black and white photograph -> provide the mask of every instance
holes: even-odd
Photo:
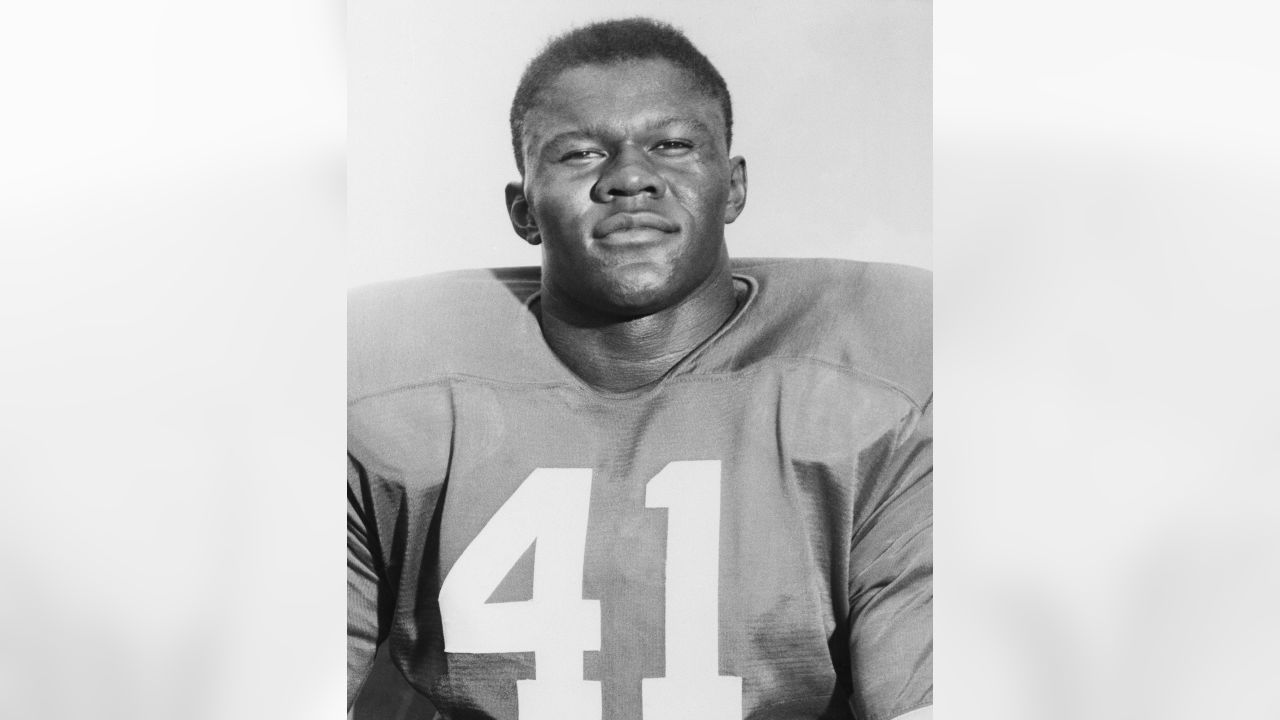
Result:
[[[349,203],[353,285],[349,309],[349,705],[356,720],[429,717],[546,718],[928,718],[932,703],[932,346],[930,254],[930,4],[817,3],[802,10],[720,4],[645,8],[534,4],[495,24],[475,11],[367,2],[352,30]]]

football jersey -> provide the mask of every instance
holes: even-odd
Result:
[[[443,717],[524,720],[704,720],[810,718],[885,720],[932,703],[931,294],[927,271],[841,260],[734,260],[739,306],[723,326],[650,387],[613,394],[586,385],[547,348],[538,324],[538,268],[460,272],[375,286],[353,292],[349,312],[349,705],[383,641],[410,684],[429,698]]]

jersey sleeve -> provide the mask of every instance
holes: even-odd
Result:
[[[348,660],[347,707],[351,708],[371,669],[379,642],[386,636],[379,613],[381,580],[377,571],[375,557],[376,547],[372,515],[365,500],[366,495],[360,467],[348,456]]]
[[[852,681],[852,707],[860,720],[889,720],[932,703],[932,402],[910,420],[876,481],[883,484],[879,500],[854,528],[850,558],[850,653]]]

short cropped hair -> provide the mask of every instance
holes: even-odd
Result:
[[[724,118],[726,144],[732,144],[732,112],[729,91],[723,78],[706,56],[699,51],[679,29],[659,21],[638,17],[599,22],[574,29],[555,38],[531,61],[522,75],[510,110],[510,126],[516,163],[520,173],[524,174],[523,142],[524,124],[527,113],[536,105],[540,93],[565,71],[586,65],[604,65],[631,60],[664,59],[688,72],[698,89],[720,104]]]

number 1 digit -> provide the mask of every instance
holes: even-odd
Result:
[[[719,461],[682,461],[669,463],[647,485],[646,507],[668,509],[668,526],[665,594],[665,677],[642,680],[643,717],[666,720],[741,720],[741,677],[719,675],[719,627],[718,610],[721,470]]]

